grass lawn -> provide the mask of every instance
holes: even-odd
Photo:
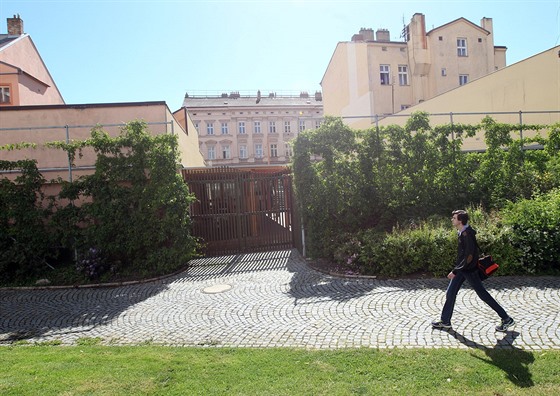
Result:
[[[532,351],[493,349],[349,349],[324,351],[297,349],[268,349],[165,347],[152,345],[132,346],[102,346],[90,341],[77,346],[43,345],[17,345],[0,347],[0,395],[299,395],[545,395],[560,394],[560,351]]]

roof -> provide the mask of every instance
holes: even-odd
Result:
[[[244,96],[236,98],[231,96],[223,97],[185,97],[183,104],[187,109],[192,108],[221,107],[219,108],[249,107],[264,108],[288,106],[289,107],[303,107],[307,106],[312,107],[323,105],[322,100],[316,100],[314,95],[309,95],[309,97],[291,96],[279,96],[271,97],[264,95],[257,101],[257,96]]]
[[[20,38],[28,35],[24,34],[26,35],[17,35],[0,34],[0,51],[5,47],[9,45],[14,41],[15,41]]]
[[[489,31],[479,26],[463,17],[462,17],[435,28],[427,32],[426,35],[429,35],[438,30],[446,27],[452,24],[454,24],[458,22],[464,22],[479,30],[483,32],[487,35],[491,34],[490,33]]]

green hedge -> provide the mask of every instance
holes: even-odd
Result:
[[[97,154],[94,173],[70,182],[60,181],[62,189],[58,196],[44,197],[40,190],[45,182],[34,162],[0,162],[1,169],[20,170],[23,174],[13,182],[5,178],[0,179],[0,248],[0,277],[3,283],[25,282],[40,274],[52,279],[66,270],[69,282],[80,282],[80,278],[99,279],[113,279],[159,275],[180,268],[196,255],[198,243],[191,234],[191,222],[188,212],[190,204],[194,198],[177,171],[178,157],[177,136],[168,134],[152,136],[143,122],[131,122],[121,129],[120,136],[113,138],[99,128],[93,129],[90,140],[74,142],[49,142],[48,146],[65,150],[73,161],[84,147],[92,147]],[[52,252],[66,252],[70,262],[62,263]],[[83,203],[79,206],[72,204],[77,200]]]
[[[481,245],[502,262],[502,273],[536,273],[552,270],[551,257],[557,252],[550,250],[543,252],[543,260],[527,255],[530,240],[535,243],[531,230],[514,233],[512,222],[504,221],[514,215],[499,212],[512,203],[530,201],[535,193],[545,193],[560,186],[560,125],[518,125],[500,124],[488,117],[476,125],[453,124],[431,127],[426,113],[414,113],[403,128],[395,125],[362,131],[352,130],[338,118],[327,117],[319,129],[300,134],[295,140],[293,165],[296,194],[306,232],[308,255],[344,262],[355,255],[356,244],[362,244],[361,266],[369,266],[369,272],[394,276],[419,270],[429,270],[438,274],[449,269],[449,260],[453,261],[455,247],[445,244],[451,231],[449,221],[429,232],[422,227],[409,229],[398,224],[422,224],[431,217],[448,219],[453,209],[475,207],[474,212],[499,213],[490,222],[485,215],[478,215],[485,223],[480,230]],[[469,153],[461,151],[463,140],[483,131],[488,149],[483,153]],[[519,129],[538,131],[537,137],[520,141]],[[525,150],[529,144],[542,144],[543,150]],[[404,273],[401,264],[393,264],[406,261],[408,268]],[[355,257],[352,262],[359,265]],[[544,242],[537,245],[545,247]]]

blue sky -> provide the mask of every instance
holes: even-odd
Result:
[[[213,93],[234,91],[320,91],[320,82],[337,43],[348,40],[363,27],[389,29],[392,40],[399,41],[403,23],[408,24],[414,12],[426,15],[427,31],[463,16],[478,26],[483,17],[493,18],[495,45],[508,47],[506,64],[510,65],[558,45],[560,40],[560,0],[510,1],[441,1],[275,0],[202,0],[155,0],[151,1],[103,0],[0,0],[0,33],[6,33],[6,19],[18,13],[24,21],[24,29],[32,38],[67,104],[157,101],[166,101],[172,112],[181,107],[185,93]]]

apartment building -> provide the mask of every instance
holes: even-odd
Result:
[[[462,17],[426,32],[425,15],[417,13],[404,28],[401,35],[402,41],[392,41],[389,30],[379,28],[374,34],[373,29],[363,28],[348,42],[338,42],[321,82],[325,115],[342,116],[348,125],[357,128],[368,128],[374,121],[374,117],[398,112],[505,67],[506,63],[506,47],[494,45],[492,18],[483,18],[479,26]]]
[[[198,133],[200,149],[208,166],[255,167],[288,164],[292,155],[291,141],[301,132],[319,127],[323,118],[322,92],[311,94],[304,92],[297,94],[269,92],[242,93],[236,91],[214,95],[185,95],[183,106],[191,118]]]

